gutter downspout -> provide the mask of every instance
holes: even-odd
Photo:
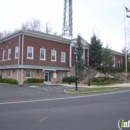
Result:
[[[23,66],[23,58],[24,46],[24,33],[23,31],[22,40],[22,54],[21,63]],[[24,84],[23,83],[23,67],[21,70],[21,81],[20,85]]]
[[[72,51],[71,42],[70,44],[70,48],[69,61],[69,67],[72,67]]]
[[[20,40],[21,42],[20,37],[20,33],[19,35],[19,41],[18,54],[18,66],[20,62]],[[19,73],[20,74],[17,68],[17,82],[19,80],[18,77]]]

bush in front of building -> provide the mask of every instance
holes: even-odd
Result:
[[[33,78],[29,78],[25,80],[24,83],[44,83],[44,79]]]
[[[74,83],[76,79],[76,77],[72,76],[68,77],[64,77],[62,80],[62,82],[66,83],[70,83],[68,84],[73,83]]]
[[[112,78],[105,76],[107,77],[95,77],[91,79],[91,84],[94,85],[105,85],[113,83],[117,83],[118,81],[118,79]]]
[[[0,78],[0,83],[4,83],[13,84],[18,84],[17,80],[10,78]]]

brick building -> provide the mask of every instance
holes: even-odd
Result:
[[[73,51],[76,41],[76,39],[69,40],[61,37],[59,36],[52,35],[34,31],[18,31],[4,38],[0,39],[0,70],[3,78],[12,78],[17,79],[19,84],[21,85],[27,78],[44,78],[46,82],[59,83],[64,76],[70,76],[72,72],[73,64],[74,60],[73,55]],[[120,66],[120,64],[124,62],[123,58],[123,54],[112,50],[112,54],[115,62],[114,61],[114,66]],[[89,67],[89,43],[83,39],[82,40],[83,48],[84,50],[83,57],[86,62],[86,63]]]

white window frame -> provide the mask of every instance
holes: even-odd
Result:
[[[64,78],[65,76],[65,72],[64,71],[60,71],[60,79]]]
[[[61,52],[61,62],[66,62],[66,52]]]
[[[115,56],[113,56],[113,65],[115,68],[115,63],[116,61]]]
[[[11,59],[11,48],[9,48],[8,51],[8,60]]]
[[[5,50],[3,50],[2,56],[2,60],[5,60]]]
[[[40,60],[46,60],[46,49],[42,48],[40,48]],[[44,50],[44,58],[41,57],[41,51]]]
[[[19,58],[18,57],[18,46],[16,46],[15,49],[15,59]]]
[[[28,46],[27,47],[27,59],[33,59],[34,53],[34,47]],[[32,53],[32,57],[28,57],[28,54],[30,47],[32,52],[30,53]]]
[[[52,50],[51,50],[51,61],[55,61],[56,61],[56,60],[57,56],[56,58],[57,53],[56,50]],[[53,51],[54,51],[55,59],[53,60],[52,57]]]
[[[26,78],[31,78],[31,76],[32,73],[30,69],[26,69]],[[27,71],[29,71],[29,74],[30,76],[27,76]]]

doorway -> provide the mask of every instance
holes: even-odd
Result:
[[[51,77],[49,76],[51,76],[51,72],[46,71],[45,73],[44,71],[44,81],[46,82],[50,82],[51,81]]]

